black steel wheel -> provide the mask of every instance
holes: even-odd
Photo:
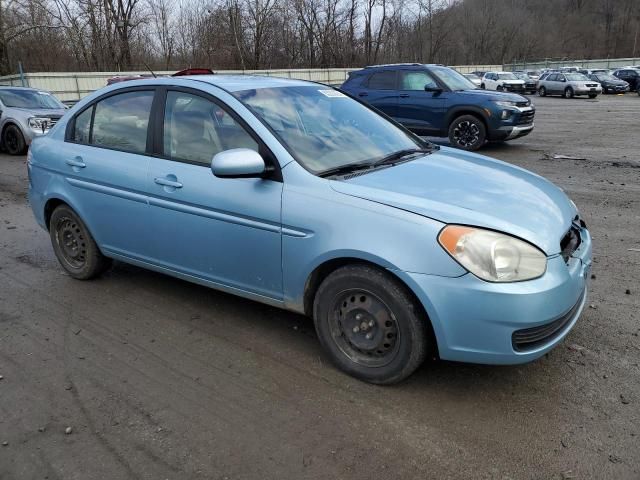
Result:
[[[93,238],[84,224],[71,208],[64,204],[59,206],[53,211],[49,224],[49,231],[55,254],[63,268],[74,278],[84,280],[92,278],[104,272],[110,265],[111,261],[101,253]]]
[[[464,150],[473,151],[482,147],[486,140],[486,129],[483,122],[479,118],[472,115],[462,115],[454,120],[449,127],[449,140],[453,146]]]
[[[334,271],[322,282],[315,296],[313,309],[315,326],[321,343],[337,366],[355,377],[372,383],[389,384],[398,382],[410,375],[424,360],[428,347],[428,320],[400,282],[384,271],[368,265],[349,265]]]
[[[7,152],[11,155],[21,155],[25,153],[27,148],[25,140],[23,135],[20,129],[16,125],[10,124],[4,129],[2,141],[3,145]]]

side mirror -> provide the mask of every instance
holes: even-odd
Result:
[[[425,85],[424,90],[427,92],[433,92],[434,94],[438,94],[442,92],[442,89],[438,87],[430,87],[429,85]]]
[[[211,164],[211,170],[216,177],[223,178],[259,178],[263,176],[267,170],[264,160],[260,154],[253,150],[245,148],[237,148],[220,152],[213,157]]]

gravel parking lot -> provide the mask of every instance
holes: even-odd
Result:
[[[595,261],[588,308],[564,343],[546,357],[532,364],[514,367],[481,366],[430,361],[406,382],[394,387],[371,387],[339,372],[327,362],[316,339],[312,320],[120,263],[101,279],[82,283],[66,276],[53,255],[47,234],[36,226],[26,199],[27,184],[25,158],[0,157],[0,479],[255,479],[313,478],[492,479],[640,479],[640,96],[633,94],[586,99],[534,98],[537,108],[536,127],[532,135],[508,144],[491,146],[481,152],[540,173],[565,189],[581,210],[593,234]]]

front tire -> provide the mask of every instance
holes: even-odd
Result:
[[[2,140],[3,145],[7,152],[11,155],[22,155],[26,152],[27,146],[23,135],[20,129],[16,125],[10,124],[5,129],[3,133]]]
[[[428,348],[427,318],[423,318],[422,311],[400,282],[384,271],[367,265],[348,265],[333,272],[322,282],[315,297],[313,309],[314,322],[320,342],[338,368],[359,379],[376,384],[393,384],[405,379],[419,367],[425,359]]]
[[[61,265],[71,277],[82,280],[86,280],[96,277],[108,269],[111,264],[111,260],[103,255],[83,222],[69,206],[63,204],[57,207],[52,213],[49,224],[49,231],[54,251]]]
[[[449,127],[448,137],[451,143],[454,147],[469,151],[476,151],[484,145],[486,138],[486,128],[484,124],[479,118],[472,115],[462,115],[454,120]]]
[[[501,85],[498,85],[496,89],[497,91],[502,92],[504,89],[505,88]]]
[[[567,87],[564,91],[564,98],[569,99],[570,99],[574,97],[574,92],[572,88],[571,87]]]
[[[590,94],[589,93],[588,98],[593,99],[597,97],[597,94]]]

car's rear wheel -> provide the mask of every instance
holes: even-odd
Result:
[[[422,311],[400,282],[384,271],[367,265],[349,265],[332,272],[320,285],[314,300],[313,313],[316,330],[321,343],[329,354],[332,361],[342,370],[359,379],[376,384],[390,384],[398,382],[410,375],[425,360],[429,342],[427,323],[428,319],[423,318]]]
[[[571,87],[567,87],[564,91],[564,97],[568,99],[570,99],[574,97],[574,92],[572,88]]]
[[[472,115],[462,115],[454,120],[450,125],[448,135],[452,146],[462,149],[472,151],[479,149],[484,145],[486,138],[486,129],[484,124],[479,118]]]
[[[111,260],[103,255],[83,222],[69,206],[63,204],[57,207],[52,213],[49,224],[49,231],[54,251],[62,267],[74,278],[82,280],[87,280],[95,277],[104,272],[111,264]]]
[[[23,135],[20,129],[16,125],[10,124],[4,130],[2,139],[4,147],[10,155],[21,155],[25,153],[27,146]]]
[[[544,97],[546,96],[546,90],[543,86],[539,88],[538,92],[539,96]]]

